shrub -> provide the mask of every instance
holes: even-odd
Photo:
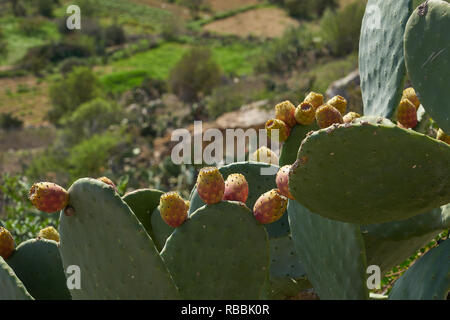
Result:
[[[19,29],[24,35],[29,36],[34,36],[38,35],[42,32],[41,28],[43,24],[44,20],[40,17],[32,17],[21,20],[19,23]]]
[[[82,59],[74,57],[70,57],[62,61],[60,65],[60,70],[61,74],[65,76],[66,75],[73,71],[74,68],[79,67],[87,66],[87,62]]]
[[[126,38],[124,30],[121,26],[114,24],[107,27],[104,32],[105,34],[105,42],[106,46],[111,46],[118,45],[122,44],[126,42]]]
[[[0,113],[0,129],[8,130],[13,129],[18,129],[22,128],[23,125],[23,121],[18,118],[17,118],[11,113]]]
[[[0,32],[0,57],[6,56],[8,52],[8,43],[5,36],[4,35],[1,29]]]
[[[100,96],[101,92],[101,85],[98,79],[91,69],[84,67],[77,67],[70,73],[69,73],[65,79],[60,79],[52,84],[50,87],[49,94],[53,107],[49,112],[48,116],[50,121],[56,124],[65,115],[73,111],[82,104]]]
[[[338,0],[271,0],[272,3],[275,3],[287,9],[288,13],[293,17],[300,19],[310,19],[321,16],[328,7],[332,9],[336,8],[338,4]]]
[[[352,52],[353,51],[358,49],[361,25],[365,10],[365,1],[356,1],[336,11],[327,10],[323,16],[320,23],[322,35],[326,44],[329,48],[332,54],[336,56],[342,56]]]
[[[219,65],[214,61],[210,50],[205,48],[193,48],[185,54],[172,70],[170,74],[169,83],[171,90],[183,100],[187,102],[193,102],[210,93],[215,86],[220,82],[222,72]]]
[[[52,18],[53,16],[53,12],[55,1],[53,0],[35,0],[36,2],[37,10],[38,14],[39,14],[45,17]]]

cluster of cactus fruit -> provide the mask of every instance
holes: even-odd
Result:
[[[0,299],[282,299],[295,296],[301,291],[312,288],[320,299],[369,299],[367,266],[375,265],[385,274],[450,226],[450,138],[443,132],[450,132],[449,91],[444,87],[450,83],[449,56],[450,3],[438,0],[428,1],[413,11],[411,0],[369,0],[361,32],[359,60],[365,116],[347,111],[347,101],[341,96],[332,97],[326,103],[322,94],[312,92],[296,107],[288,100],[275,106],[275,118],[266,122],[267,134],[282,141],[280,157],[264,146],[249,156],[250,161],[201,169],[189,199],[185,200],[176,192],[142,189],[120,196],[113,182],[105,177],[97,179],[84,178],[75,182],[68,191],[52,183],[37,183],[30,189],[30,200],[39,209],[46,212],[60,211],[59,233],[52,227],[41,230],[37,238],[25,242],[16,248],[11,234],[0,226]],[[445,240],[422,257],[397,280],[389,295],[389,299],[446,299],[450,290],[450,240]],[[419,107],[441,127],[436,136],[431,137],[414,130],[420,122]],[[66,285],[67,272],[74,265],[81,271],[81,287],[71,288]],[[407,73],[413,87],[403,91]],[[374,22],[373,7],[379,20]]]

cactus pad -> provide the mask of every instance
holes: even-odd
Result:
[[[450,241],[448,239],[429,251],[417,261],[395,282],[388,299],[395,300],[445,300],[450,291]]]
[[[75,182],[69,190],[70,198],[69,205],[74,208],[74,216],[67,216],[61,211],[59,229],[60,237],[60,250],[64,268],[73,265],[79,266],[81,273],[81,289],[71,290],[73,299],[174,299],[178,299],[178,293],[162,260],[153,242],[143,227],[129,207],[111,187],[97,180],[84,178]]]
[[[359,68],[361,79],[361,88],[365,115],[379,116],[390,118],[393,114],[401,98],[406,70],[405,66],[403,50],[404,34],[405,27],[412,8],[412,0],[369,0],[366,7],[366,11],[362,23],[359,48]]]
[[[280,167],[292,164],[296,161],[299,148],[302,141],[306,136],[308,132],[313,131],[319,128],[314,120],[314,124],[308,126],[298,125],[293,128],[289,137],[285,142],[282,147],[281,152],[279,163]]]
[[[257,299],[261,296],[269,270],[269,246],[267,234],[263,227],[255,221],[250,210],[240,202],[224,201],[218,204],[204,206],[193,213],[186,223],[177,228],[167,240],[161,254],[183,298],[190,299]]]
[[[11,267],[6,263],[2,257],[0,257],[0,300],[31,300],[33,299],[27,291],[22,282],[18,278],[15,274]]]
[[[161,216],[160,212],[158,208],[156,208],[153,212],[151,216],[151,220],[153,236],[153,240],[155,244],[158,249],[158,251],[161,251],[164,246],[167,239],[172,233],[175,229],[171,227],[166,223],[164,221]]]
[[[322,300],[331,299],[368,299],[369,295],[366,283],[366,259],[363,239],[358,225],[339,222],[324,218],[311,212],[296,201],[289,200],[288,213],[294,247],[306,271],[309,280],[317,293]]]
[[[20,244],[12,256],[8,259],[8,263],[13,269],[17,276],[24,284],[31,295],[38,300],[70,300],[71,296],[66,284],[66,278],[61,259],[57,243],[55,241],[44,239],[31,239]]]
[[[433,0],[428,2],[425,14],[419,14],[421,8],[417,8],[410,17],[406,26],[404,47],[406,63],[408,74],[421,102],[425,109],[441,128],[446,132],[450,132],[450,106],[449,108],[450,94],[448,88],[450,81],[450,50],[449,46],[450,40],[450,4],[444,1],[437,0]]]
[[[350,223],[371,224],[406,219],[425,212],[450,202],[450,146],[422,134],[395,126],[389,121],[373,118],[360,118],[349,124],[339,125],[317,131],[307,137],[300,148],[298,159],[291,169],[289,188],[295,199],[313,212],[328,218]]]

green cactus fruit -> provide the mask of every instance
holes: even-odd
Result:
[[[279,143],[280,142],[284,142],[289,136],[291,130],[290,129],[283,121],[276,119],[271,119],[266,122],[265,127],[267,131],[268,136],[274,140],[275,136],[274,132],[278,132]]]
[[[245,176],[249,186],[249,194],[246,202],[247,208],[253,208],[260,195],[272,189],[276,188],[276,174],[279,169],[277,166],[265,164],[266,163],[244,162],[237,162],[222,167],[218,169],[224,177],[234,173],[239,173]],[[289,225],[287,219],[287,215],[283,215],[281,219],[271,224],[265,225],[265,227],[270,238],[276,238],[288,235],[289,233]],[[189,213],[191,214],[205,204],[198,195],[196,188],[194,188],[191,193],[190,199],[191,203]]]
[[[218,203],[222,200],[224,193],[225,187],[225,183],[223,177],[218,168],[214,167],[206,167],[201,169],[197,178],[196,188],[199,195],[202,200],[207,204],[213,204]]]
[[[326,104],[336,108],[341,114],[343,116],[344,116],[347,108],[347,100],[343,97],[339,95],[338,95],[328,100],[328,102]]]
[[[225,182],[225,189],[224,193],[223,200],[237,201],[241,202],[246,203],[247,199],[248,199],[249,189],[248,183],[244,175],[237,173],[229,174]]]
[[[355,112],[350,112],[346,114],[343,118],[344,123],[350,123],[354,120],[359,119],[357,118],[361,118],[361,115]]]
[[[411,101],[407,99],[403,99],[400,103],[397,110],[397,114],[396,116],[398,125],[402,127],[403,128],[407,129],[416,127],[418,122],[417,115],[417,111],[414,105]]]
[[[126,202],[141,223],[144,227],[150,237],[154,240],[154,232],[151,219],[153,211],[158,207],[163,192],[159,190],[151,189],[139,189],[134,191],[126,193],[122,198],[123,201]],[[160,251],[163,248],[157,246]],[[154,245],[157,245],[156,241]],[[159,210],[158,213],[159,216]]]
[[[298,123],[302,125],[307,126],[311,125],[315,120],[315,109],[312,104],[305,102],[303,102],[296,108],[295,113],[295,118]]]
[[[437,135],[437,140],[443,141],[444,142],[450,145],[450,136],[445,133],[442,129],[439,129]]]
[[[289,101],[285,101],[281,103],[280,103],[275,106],[275,111],[276,119],[283,121],[288,127],[292,127],[296,125],[297,123],[294,115],[295,113],[295,106]]]
[[[160,212],[158,208],[156,208],[151,215],[152,234],[152,238],[159,252],[161,251],[164,246],[167,239],[172,233],[175,229],[167,224],[162,218]]]
[[[183,298],[191,300],[212,299],[225,299],[238,300],[258,299],[261,295],[268,275],[270,262],[268,237],[264,227],[256,222],[253,218],[250,210],[243,203],[224,201],[218,204],[204,206],[195,211],[187,222],[175,230],[167,240],[161,254]],[[196,248],[189,251],[185,248]]]
[[[12,269],[4,260],[0,255],[0,301],[5,300],[33,300],[33,298],[28,292],[22,283],[16,275]]]
[[[403,47],[404,41],[403,37],[406,24],[412,8],[412,0],[398,0],[394,1],[378,0],[369,0],[367,4],[365,14],[362,23],[359,46],[359,68],[361,79],[361,87],[364,110],[364,115],[369,116],[379,116],[388,118],[392,117],[400,101],[403,88],[406,71]]]
[[[296,161],[299,148],[302,141],[308,133],[319,129],[319,128],[314,120],[314,123],[308,126],[298,125],[293,128],[289,137],[285,142],[282,147],[280,156],[279,165],[282,166],[292,164]]]
[[[278,165],[279,161],[279,159],[277,155],[270,149],[264,146],[259,148],[249,157],[249,161],[258,162],[260,162],[268,164]],[[295,126],[294,129],[295,131]]]
[[[8,261],[8,263],[14,271],[17,276],[23,283],[26,287],[29,293],[37,300],[70,300],[71,296],[66,283],[66,279],[57,242],[45,239],[32,239],[24,242],[19,245],[14,253]]]
[[[59,242],[60,240],[59,234],[57,230],[54,227],[50,226],[40,230],[38,234],[38,238],[46,239],[48,240],[52,240],[56,242]]]
[[[401,100],[406,99],[407,99],[415,106],[416,110],[418,110],[421,104],[414,89],[415,88],[410,87],[405,89],[404,89]]]
[[[317,123],[320,128],[326,128],[334,124],[342,124],[343,122],[343,118],[339,110],[332,106],[328,105],[323,105],[316,110],[316,114],[315,115]]]
[[[367,117],[355,120],[352,124],[337,125],[317,131],[310,135],[302,142],[296,163],[292,167],[290,174],[289,189],[296,200],[313,212],[328,218],[350,223],[373,224],[406,219],[433,209],[450,202],[450,165],[450,146],[417,132],[400,128],[388,120]]]
[[[313,107],[315,111],[316,109],[324,104],[324,96],[321,94],[314,92],[310,92],[306,97],[303,102],[311,104]]]
[[[105,176],[101,177],[96,179],[100,181],[101,181],[111,186],[116,192],[118,191],[116,186],[112,180]]]
[[[324,218],[311,212],[296,201],[289,200],[288,209],[289,222],[295,250],[315,291],[322,300],[368,299],[369,295],[366,283],[367,279],[366,271],[367,267],[364,244],[359,225],[344,223]]]
[[[60,238],[60,251],[64,268],[73,265],[80,267],[82,278],[81,289],[72,289],[71,294],[73,299],[99,299],[103,300],[130,299],[141,300],[179,299],[178,292],[153,242],[130,208],[116,192],[111,192],[111,188],[98,180],[85,178],[76,181],[69,189],[70,198],[69,205],[73,208],[75,215],[67,216],[61,211],[59,228]]]
[[[3,257],[4,259],[8,259],[14,251],[15,249],[15,243],[14,239],[12,235],[6,228],[0,227],[0,257]]]
[[[276,182],[278,189],[281,194],[289,199],[293,200],[294,199],[292,195],[289,190],[289,173],[291,166],[292,165],[287,165],[282,167],[281,167],[278,172],[276,178]]]
[[[411,266],[395,283],[389,295],[389,300],[446,300],[450,291],[450,240],[447,239],[434,248],[430,250]]]
[[[406,63],[408,74],[414,88],[418,95],[423,106],[440,128],[447,132],[450,132],[450,108],[448,107],[450,99],[450,93],[447,86],[450,82],[450,51],[448,47],[450,39],[450,3],[438,0],[431,0],[418,7],[411,15],[406,26],[404,48]]]
[[[63,188],[56,184],[49,182],[34,183],[29,192],[29,198],[33,205],[39,210],[48,213],[54,213],[59,211],[65,208],[69,200],[69,195],[67,191]]]
[[[272,189],[259,197],[255,204],[253,208],[253,214],[256,220],[263,224],[269,224],[279,220],[284,214],[286,210],[287,206],[288,199],[280,193],[278,189]]]
[[[160,199],[159,212],[160,210],[161,217],[170,227],[176,228],[183,224],[186,220],[188,214],[189,206],[184,199],[182,199],[178,192],[169,192],[162,195]]]

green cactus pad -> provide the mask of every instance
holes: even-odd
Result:
[[[301,291],[312,287],[307,278],[303,265],[302,265],[298,256],[295,251],[291,236],[290,235],[279,238],[270,239],[270,257],[271,261],[270,270],[270,283],[268,295],[269,299],[283,299],[287,297],[291,297],[296,295]]]
[[[57,243],[53,240],[39,239],[31,239],[20,244],[16,249],[12,256],[8,259],[8,263],[13,269],[18,278],[22,281],[31,295],[38,300],[70,300],[71,296],[67,287],[66,278],[61,259]]]
[[[394,284],[388,299],[395,300],[445,300],[450,292],[450,241],[448,239],[429,251],[409,268]]]
[[[183,298],[195,300],[200,299],[257,299],[261,296],[269,270],[269,246],[267,234],[263,227],[254,219],[250,210],[241,203],[224,201],[218,204],[204,206],[194,212],[184,224],[177,228],[167,240],[161,254],[177,285]]]
[[[366,11],[363,19],[360,37],[359,52],[359,68],[361,79],[361,88],[365,115],[379,116],[390,118],[396,109],[400,101],[406,72],[403,52],[404,32],[406,24],[412,8],[412,0],[369,0],[366,7]]]
[[[404,47],[406,63],[409,77],[417,93],[422,104],[427,112],[446,133],[450,132],[450,109],[449,105],[450,97],[449,87],[450,79],[450,50],[449,46],[450,40],[450,4],[444,1],[436,0],[432,0],[428,2],[426,14],[422,15],[418,14],[421,9],[417,8],[410,17],[406,26]]]
[[[253,210],[254,205],[258,198],[264,193],[272,189],[277,188],[276,181],[276,174],[279,168],[280,167],[272,165],[256,162],[240,162],[224,166],[219,169],[225,180],[230,174],[239,173],[244,175],[249,185],[249,194],[246,204],[249,209]],[[289,226],[286,214],[281,219],[271,224],[265,226],[270,238],[281,237],[289,234]],[[206,204],[200,199],[200,198],[195,188],[191,191],[189,215],[198,209]],[[267,175],[261,174],[262,170],[269,170],[274,174]]]
[[[149,299],[175,299],[179,298],[177,290],[153,242],[143,227],[129,207],[113,190],[103,183],[97,180],[84,178],[75,182],[69,190],[70,199],[69,204],[75,211],[74,216],[67,216],[61,211],[59,228],[60,238],[60,250],[64,268],[73,265],[79,266],[82,278],[81,289],[71,290],[73,299],[106,299],[110,300],[121,299],[134,299],[138,300]]]
[[[0,300],[34,300],[27,291],[23,284],[15,274],[12,268],[6,263],[2,257],[0,257]]]
[[[159,204],[160,198],[163,193],[162,191],[151,189],[140,189],[129,193],[122,197],[122,201],[126,202],[138,219],[142,224],[152,239],[154,238],[151,221],[151,214]],[[158,248],[159,250],[162,248]]]
[[[324,218],[311,212],[296,201],[289,200],[288,212],[293,242],[297,253],[306,271],[309,280],[317,293],[322,300],[333,299],[368,299],[369,295],[366,283],[367,276],[366,271],[366,258],[363,239],[359,229],[359,225],[344,223]]]
[[[299,147],[302,141],[306,136],[308,132],[317,130],[319,128],[315,122],[309,126],[297,125],[292,129],[290,134],[288,138],[284,143],[282,147],[279,162],[279,166],[281,167],[292,164],[296,161]]]
[[[160,211],[157,207],[153,212],[151,216],[151,220],[153,233],[153,239],[159,251],[161,251],[164,246],[167,239],[172,233],[175,229],[170,226],[166,223],[164,221],[161,217]]]
[[[351,124],[335,125],[315,132],[305,139],[300,148],[298,158],[291,171],[289,183],[290,190],[295,199],[312,211],[325,217],[344,222],[363,224],[372,224],[405,219],[423,213],[450,202],[450,146],[420,133],[403,129],[385,120],[373,118],[364,118]]]

